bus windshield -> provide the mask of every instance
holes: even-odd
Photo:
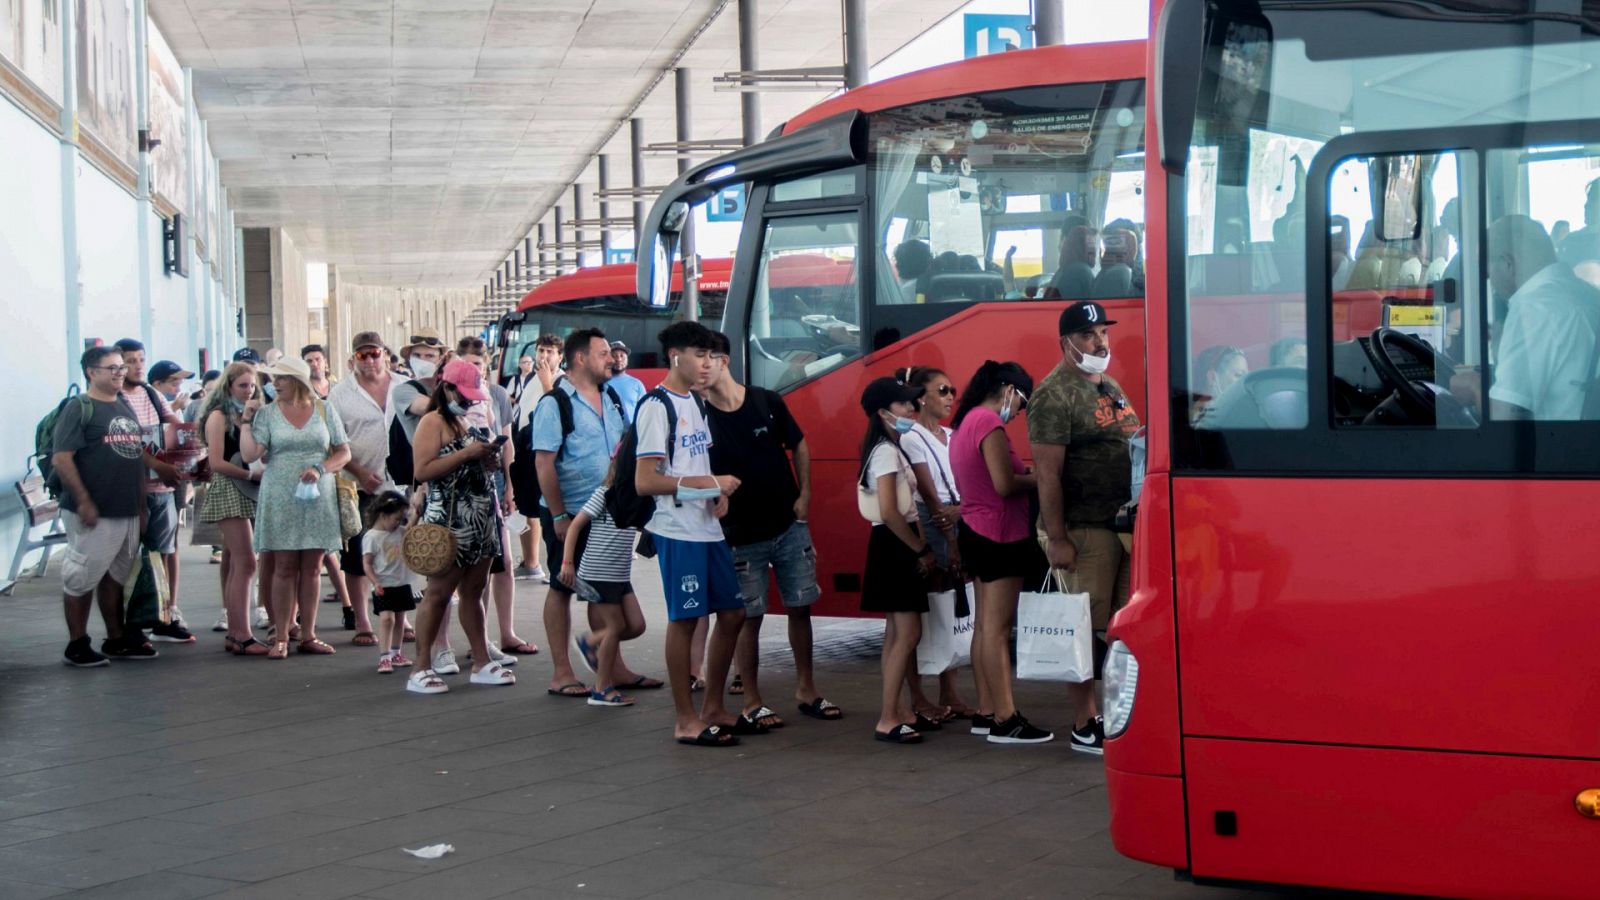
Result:
[[[878,305],[1051,297],[1071,299],[1143,296],[1144,168],[1144,104],[1142,80],[1012,89],[929,101],[871,114],[868,175],[881,254],[874,293]]]
[[[1400,424],[1472,430],[1493,417],[1497,391],[1520,406],[1514,417],[1577,418],[1582,397],[1548,397],[1533,372],[1512,372],[1525,352],[1511,298],[1542,269],[1555,263],[1569,233],[1600,229],[1600,203],[1592,203],[1600,156],[1592,123],[1574,121],[1600,103],[1600,48],[1577,17],[1556,14],[1532,26],[1520,16],[1485,16],[1507,3],[1463,3],[1349,6],[1275,5],[1213,31],[1202,76],[1186,171],[1185,366],[1175,359],[1174,374],[1191,399],[1186,424],[1205,430],[1300,429],[1317,420],[1343,427]],[[1307,409],[1307,322],[1330,316],[1332,386],[1326,410]],[[1438,413],[1420,417],[1381,408],[1394,387],[1379,356],[1437,397]],[[1402,352],[1371,345],[1380,325],[1424,343]],[[1581,286],[1569,261],[1543,278],[1575,294]],[[1401,400],[1433,404],[1400,388]]]
[[[610,340],[622,340],[630,349],[629,367],[640,369],[664,368],[657,339],[660,330],[680,318],[681,293],[673,293],[671,306],[663,308],[651,307],[633,294],[611,294],[560,301],[530,308],[508,316],[502,330],[505,353],[501,365],[501,377],[508,378],[516,371],[520,355],[534,355],[534,347],[540,335],[551,334],[563,340],[574,331],[587,328],[600,328]],[[727,291],[702,289],[699,293],[699,318],[710,323],[721,322]],[[513,321],[511,316],[521,316],[521,321]]]

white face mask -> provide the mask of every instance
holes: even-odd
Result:
[[[414,376],[420,379],[425,379],[431,377],[435,372],[437,368],[436,363],[432,361],[419,356],[414,355],[409,358],[410,367]]]
[[[1109,347],[1105,356],[1088,355],[1080,352],[1074,345],[1073,350],[1077,358],[1074,362],[1082,372],[1092,375],[1104,374],[1108,370],[1111,357]]]

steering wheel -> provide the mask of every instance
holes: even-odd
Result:
[[[1375,371],[1385,386],[1393,390],[1402,408],[1414,424],[1435,424],[1441,421],[1458,426],[1475,427],[1478,419],[1473,411],[1448,391],[1430,382],[1409,379],[1402,373],[1394,355],[1396,351],[1402,351],[1436,373],[1441,365],[1448,369],[1455,369],[1455,363],[1450,357],[1414,336],[1382,325],[1371,334],[1370,343]]]

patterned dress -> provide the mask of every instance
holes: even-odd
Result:
[[[285,417],[277,402],[262,408],[254,417],[253,438],[267,453],[266,469],[260,484],[256,520],[255,543],[258,552],[320,549],[333,552],[343,546],[333,475],[325,473],[319,482],[320,495],[314,500],[300,500],[295,495],[301,472],[325,460],[331,446],[348,443],[338,411],[318,400],[303,428],[296,428]]]
[[[491,559],[502,555],[500,509],[492,489],[487,469],[481,462],[469,462],[428,483],[426,503],[422,517],[422,522],[450,526],[457,543],[456,567],[466,569],[486,559]],[[443,457],[482,440],[482,432],[472,430],[440,447],[438,456]]]

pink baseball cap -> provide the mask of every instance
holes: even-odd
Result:
[[[469,401],[477,402],[489,400],[489,396],[483,387],[478,366],[464,360],[457,359],[447,363],[439,377],[440,381],[451,384]]]

